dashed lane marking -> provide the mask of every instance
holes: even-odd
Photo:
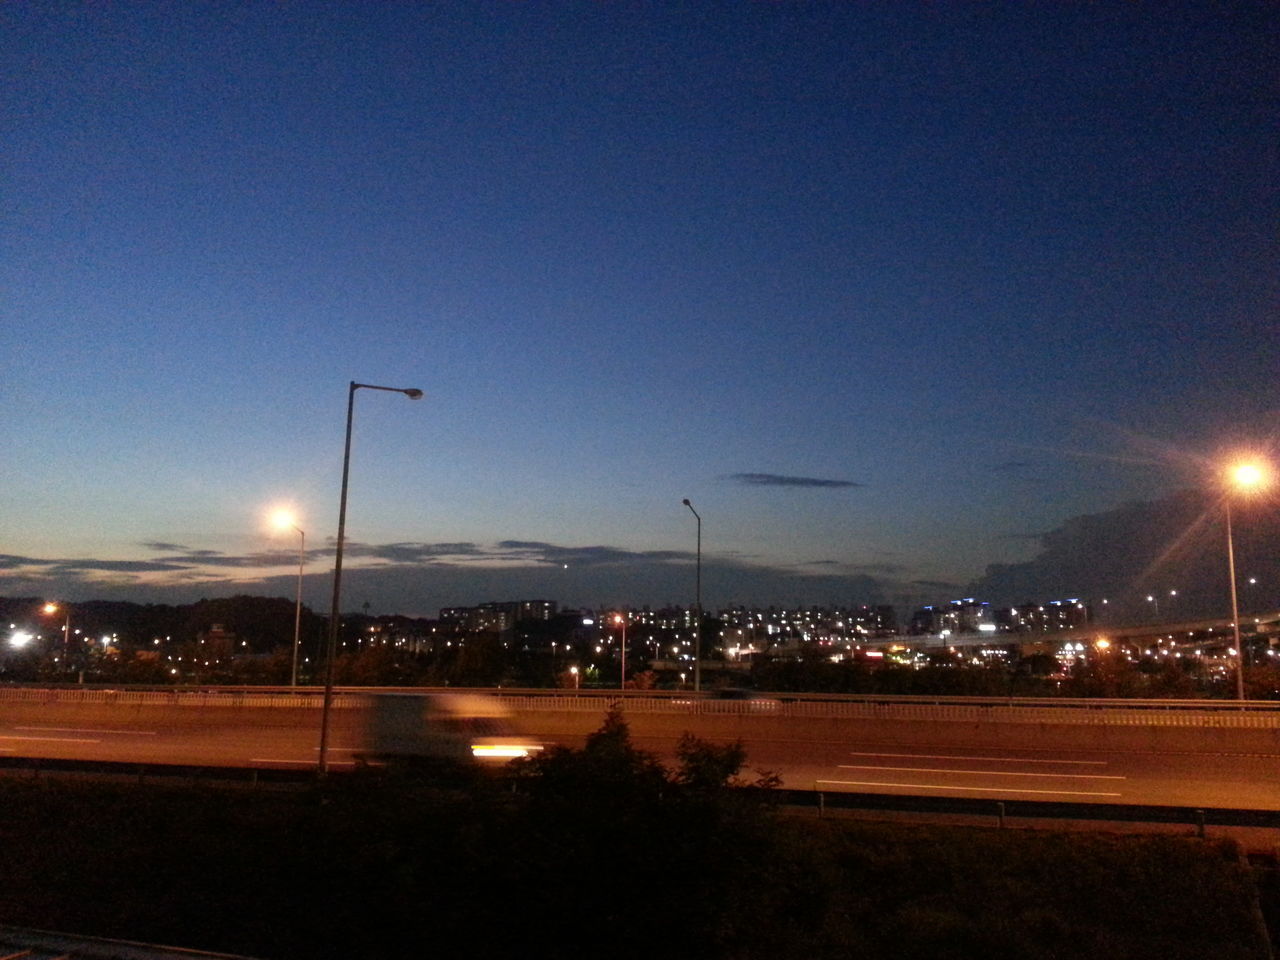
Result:
[[[840,764],[839,769],[854,769],[877,770],[900,772],[920,772],[971,775],[981,775],[1005,777],[1032,777],[1062,779],[1089,779],[1124,780],[1128,777],[1116,775],[1041,773],[1002,771],[902,767],[873,765],[852,765]]]
[[[1123,795],[1116,792],[1101,792],[1046,790],[942,785],[864,781],[816,780],[815,784],[831,784],[836,785],[886,787],[934,790],[947,790],[1009,794],[1014,793],[1065,796],[1119,797]]]

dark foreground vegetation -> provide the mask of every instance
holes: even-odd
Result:
[[[732,789],[744,759],[741,749],[686,740],[672,769],[632,747],[624,721],[614,713],[581,750],[555,750],[524,767],[514,779],[456,780],[443,788],[438,773],[403,771],[336,778],[322,787],[274,793],[57,781],[0,780],[0,923],[241,953],[271,960],[326,957],[442,957],[1005,958],[1262,958],[1267,956],[1258,905],[1280,897],[1274,874],[1243,867],[1233,845],[1182,838],[1064,834],[873,824],[799,817],[774,807],[767,775],[752,790]]]

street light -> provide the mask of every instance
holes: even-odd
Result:
[[[694,648],[694,691],[700,691],[700,654],[701,648],[700,637],[702,616],[701,593],[701,518],[687,497],[681,502],[690,509],[697,521],[696,587],[695,635]]]
[[[65,603],[60,606],[54,602],[46,602],[42,608],[42,612],[49,616],[56,613],[61,609],[65,613],[64,632],[64,659],[66,663],[66,669],[70,670],[70,605]]]
[[[300,536],[298,559],[298,572],[295,611],[295,618],[290,687],[297,687],[298,662],[300,641],[300,619],[302,602],[303,572],[305,560],[305,533],[297,524],[295,516],[288,511],[282,510],[274,514],[273,521],[276,527],[281,530],[294,529]]]
[[[362,388],[401,393],[411,399],[421,399],[424,393],[418,388],[396,388],[359,383],[351,380],[349,387],[344,453],[331,611],[327,644],[324,693],[319,754],[319,770],[322,776],[327,772],[327,756],[329,724],[332,701],[334,664],[339,626],[340,589],[345,528],[353,413],[355,391]]]
[[[622,614],[616,614],[614,618],[614,622],[621,625],[621,671],[620,690],[625,690],[626,668],[626,620]]]
[[[1269,483],[1270,475],[1266,466],[1255,461],[1236,463],[1229,471],[1230,486],[1224,499],[1226,525],[1233,635],[1236,654],[1236,687],[1237,699],[1244,700],[1244,652],[1240,634],[1237,590],[1234,557],[1231,504],[1233,490],[1248,494],[1260,490]]]

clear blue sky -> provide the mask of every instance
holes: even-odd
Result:
[[[1280,8],[1271,3],[1166,8],[1135,4],[459,4],[8,4],[0,8],[5,94],[0,100],[0,351],[4,358],[0,593],[166,600],[237,591],[290,594],[289,539],[264,526],[270,504],[293,503],[309,538],[307,602],[326,608],[348,380],[424,389],[425,400],[359,393],[349,513],[353,606],[400,613],[533,594],[572,603],[688,601],[695,527],[684,496],[703,514],[707,603],[931,597],[1036,550],[1033,537],[1074,515],[1164,493],[1189,481],[1152,448],[1207,454],[1235,441],[1266,442],[1277,427],[1277,123]]]

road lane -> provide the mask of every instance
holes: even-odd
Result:
[[[867,793],[891,793],[965,797],[1065,799],[1176,806],[1280,809],[1280,756],[1177,754],[1077,750],[1066,756],[1057,751],[1041,752],[1020,747],[1006,752],[989,744],[975,744],[971,752],[950,747],[944,754],[924,744],[914,750],[897,745],[879,752],[874,745],[855,741],[818,744],[774,739],[756,741],[746,740],[749,769],[778,773],[788,788]],[[1046,774],[1046,776],[1009,776],[1013,774]],[[910,772],[887,769],[909,766]],[[1081,777],[1104,777],[1120,779],[1085,779]]]
[[[841,763],[836,765],[837,775],[815,781],[820,789],[846,788],[864,792],[924,791],[928,794],[953,795],[986,794],[1010,797],[1023,796],[1041,798],[1092,799],[1102,802],[1124,802],[1124,793],[1120,788],[1129,777],[1121,774],[1096,772],[1108,767],[1107,761],[949,754],[945,755],[895,752],[880,754],[868,751],[851,751],[851,758],[877,762]],[[1074,771],[1087,767],[1095,772],[1066,772],[1046,769],[1051,765],[1068,766]],[[918,759],[917,765],[902,765],[905,759]],[[1028,766],[1035,769],[1009,769]],[[954,766],[958,761],[967,767]]]
[[[1101,739],[1095,727],[1080,725],[1076,745],[1067,749],[1067,729],[1039,724],[919,722],[906,725],[852,721],[815,722],[777,717],[662,716],[639,713],[628,718],[636,744],[672,762],[679,736],[687,731],[716,743],[743,742],[749,758],[743,779],[752,780],[762,772],[777,773],[788,788],[1001,798],[1054,798],[1194,807],[1241,807],[1280,810],[1280,754],[1241,752],[1250,742],[1229,729],[1206,731],[1195,751],[1141,749],[1145,737]],[[176,698],[163,704],[0,703],[0,751],[4,755],[125,762],[296,768],[317,763],[320,713],[318,706],[261,707],[186,705]],[[601,721],[595,714],[530,710],[517,716],[520,730],[548,743],[579,744]],[[336,710],[330,748],[335,762],[346,765],[354,748],[342,725],[348,711]]]

